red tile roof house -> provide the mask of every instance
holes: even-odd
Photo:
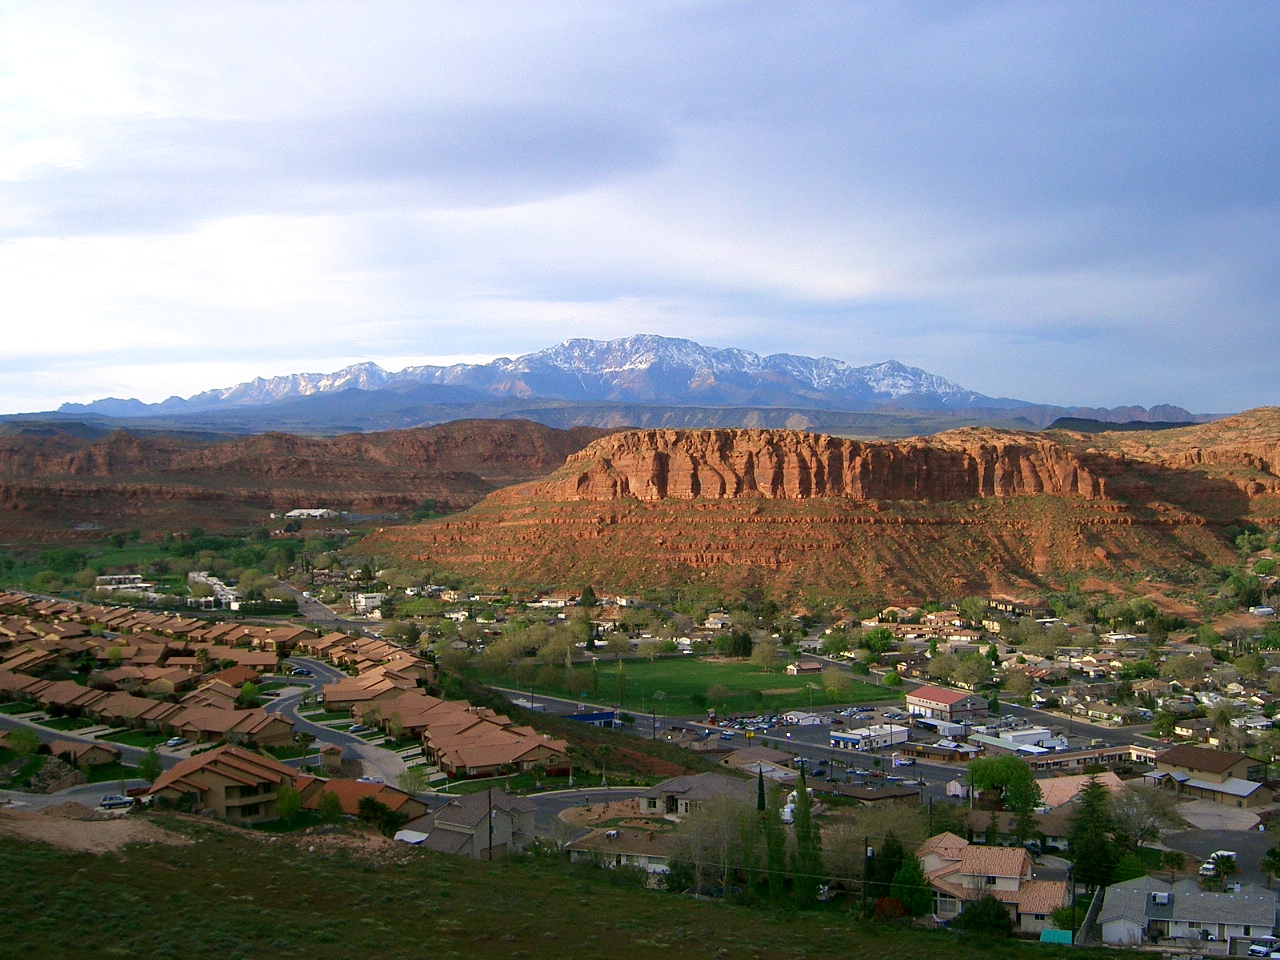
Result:
[[[326,792],[333,793],[341,802],[344,815],[359,816],[359,802],[366,797],[371,797],[389,808],[391,812],[402,816],[407,820],[416,820],[428,812],[428,806],[410,793],[388,785],[337,778],[328,780],[312,777],[299,778],[298,785],[304,809],[314,810],[319,809],[321,795]]]
[[[932,686],[922,686],[906,693],[907,710],[909,714],[958,723],[969,722],[986,719],[989,711],[988,703],[985,698],[971,693]]]
[[[163,804],[188,805],[198,811],[206,811],[234,823],[252,824],[278,819],[277,802],[281,783],[293,784],[298,772],[275,760],[237,746],[225,745],[182,761],[162,774],[145,794]]]
[[[62,759],[74,766],[95,766],[119,761],[121,757],[121,750],[110,743],[83,741],[75,741],[55,740],[50,743],[50,752],[52,756]]]
[[[193,707],[165,719],[164,724],[178,734],[196,742],[223,739],[261,747],[281,747],[293,744],[294,724],[281,714],[267,713],[260,708],[249,710],[228,710],[211,707]]]
[[[1070,903],[1067,882],[1032,879],[1030,854],[1022,847],[997,847],[973,845],[953,834],[943,833],[929,839],[915,852],[926,878],[935,891],[934,915],[945,921],[958,915],[966,903],[990,895],[1006,905],[1019,931],[1034,933],[1052,926],[1052,911]]]

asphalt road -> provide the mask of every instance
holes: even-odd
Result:
[[[289,677],[290,683],[302,688],[268,701],[265,708],[268,712],[283,714],[295,723],[295,731],[309,733],[317,739],[311,749],[318,750],[326,744],[335,744],[355,752],[361,758],[365,775],[379,777],[389,784],[394,784],[399,775],[405,771],[406,766],[399,756],[388,750],[370,744],[359,737],[341,730],[316,724],[298,714],[297,709],[304,694],[308,692],[318,692],[324,684],[333,683],[345,678],[346,674],[328,664],[310,658],[296,657],[285,660],[286,667],[300,666],[312,671],[313,677]]]
[[[1260,832],[1255,829],[1247,831],[1207,830],[1193,830],[1161,837],[1164,845],[1203,860],[1218,850],[1228,850],[1236,852],[1237,873],[1232,879],[1242,882],[1265,884],[1267,878],[1258,863],[1271,847],[1280,844],[1280,836],[1267,832]]]
[[[304,596],[302,592],[286,584],[281,584],[280,587],[292,595],[298,603],[300,618],[340,631],[359,634],[380,632],[381,624],[347,619],[340,616],[333,610],[314,598]]]

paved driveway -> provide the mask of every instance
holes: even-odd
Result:
[[[1255,828],[1260,821],[1258,815],[1246,809],[1236,808],[1205,800],[1197,800],[1177,806],[1177,812],[1189,823],[1200,830],[1211,831],[1245,831]]]
[[[1234,877],[1242,882],[1265,883],[1267,878],[1258,865],[1260,860],[1273,845],[1280,845],[1280,835],[1254,830],[1192,830],[1177,834],[1167,835],[1162,839],[1165,846],[1191,855],[1202,861],[1218,850],[1235,850],[1238,873]]]

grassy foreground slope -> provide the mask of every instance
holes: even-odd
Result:
[[[268,957],[349,958],[553,957],[557,960],[748,957],[755,958],[859,958],[895,960],[1061,957],[1067,951],[1033,944],[966,942],[949,933],[862,925],[841,909],[789,915],[613,885],[609,871],[571,870],[558,860],[532,858],[483,864],[395,845],[374,856],[337,850],[331,836],[264,843],[193,823],[180,828],[198,841],[187,847],[134,846],[117,855],[93,856],[0,838],[0,957],[264,958]]]

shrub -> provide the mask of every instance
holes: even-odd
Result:
[[[1011,936],[1013,928],[1013,919],[1007,907],[993,896],[987,895],[978,900],[967,903],[961,914],[951,922],[951,926],[972,933],[994,937],[1005,938]]]

